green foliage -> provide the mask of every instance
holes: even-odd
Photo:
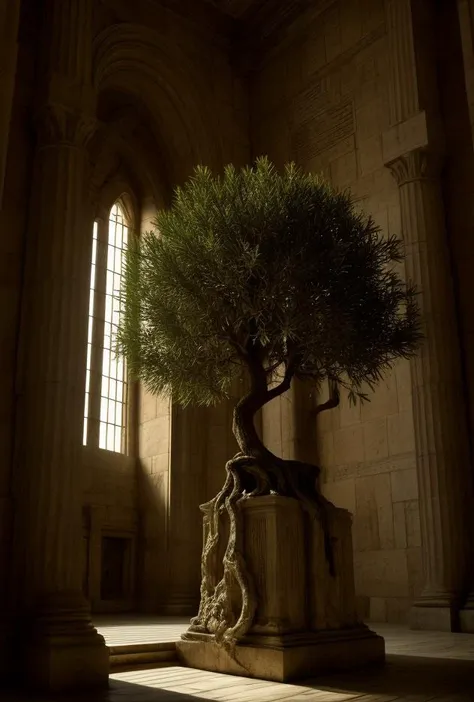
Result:
[[[126,257],[124,318],[118,333],[118,351],[126,356],[131,371],[151,392],[170,394],[180,403],[213,404],[228,395],[234,378],[241,376],[242,368],[263,367],[268,383],[282,371],[317,384],[328,378],[346,388],[352,397],[361,396],[364,383],[373,387],[397,358],[413,355],[420,338],[418,311],[414,292],[392,268],[403,259],[399,240],[383,237],[373,220],[358,213],[348,193],[336,192],[318,176],[304,173],[292,164],[280,175],[265,157],[252,166],[239,171],[229,165],[222,176],[214,176],[207,168],[199,167],[190,182],[177,190],[171,207],[158,213],[155,232],[147,233],[129,247]]]

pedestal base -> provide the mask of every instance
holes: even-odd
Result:
[[[459,616],[460,620],[460,628],[461,632],[474,634],[474,609],[462,609]]]
[[[427,607],[414,605],[411,609],[410,614],[410,628],[414,630],[441,631],[450,632],[459,631],[459,626],[458,617],[456,611],[450,607]]]
[[[107,688],[109,671],[109,650],[106,646],[104,639],[91,624],[89,607],[82,597],[74,593],[59,593],[43,603],[35,620],[25,652],[25,680],[29,686],[36,690],[50,692],[61,692],[103,688]]]
[[[57,636],[38,642],[28,650],[27,669],[27,676],[28,686],[36,690],[52,692],[59,692],[106,688],[108,684],[109,666],[109,651],[105,644],[103,637],[96,632],[94,636],[88,636],[85,641],[65,636]]]
[[[179,659],[187,666],[210,671],[268,680],[276,682],[285,682],[300,678],[308,678],[327,671],[342,670],[374,664],[382,664],[385,659],[385,646],[384,639],[365,627],[358,627],[353,629],[338,630],[315,633],[304,633],[281,636],[261,636],[249,635],[236,647],[232,655],[216,644],[212,635],[187,633],[176,645]]]

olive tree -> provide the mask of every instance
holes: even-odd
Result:
[[[118,349],[127,359],[129,369],[152,393],[170,395],[175,403],[210,405],[229,397],[240,381],[243,395],[235,404],[232,427],[240,452],[226,464],[227,475],[223,490],[207,505],[210,528],[203,554],[202,604],[194,625],[199,631],[213,631],[220,640],[235,641],[250,627],[256,603],[239,544],[239,500],[275,493],[298,498],[325,523],[325,500],[320,496],[317,466],[276,456],[264,445],[254,426],[255,415],[267,404],[287,391],[296,378],[317,388],[328,381],[337,393],[346,390],[352,402],[366,399],[366,388],[373,389],[398,358],[414,355],[421,335],[415,288],[406,284],[393,265],[403,260],[401,244],[394,236],[384,237],[372,218],[358,212],[348,192],[336,192],[327,182],[290,164],[280,174],[265,157],[240,171],[229,165],[220,176],[201,166],[184,186],[176,190],[171,206],[157,214],[156,229],[130,244],[126,257],[124,311],[118,334]],[[208,565],[220,537],[219,516],[226,509],[232,524],[220,583],[211,583]],[[230,602],[230,581],[238,584],[242,595],[238,612]],[[327,557],[332,558],[328,538]]]

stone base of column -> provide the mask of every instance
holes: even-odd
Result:
[[[9,678],[11,671],[10,672],[9,646],[11,627],[11,622],[3,617],[0,620],[0,680],[4,680]]]
[[[460,612],[459,616],[460,622],[460,628],[461,632],[466,633],[474,633],[474,593],[471,593],[468,599],[463,608]]]
[[[383,665],[385,658],[385,640],[361,624],[352,629],[294,634],[279,636],[262,636],[250,635],[230,653],[221,646],[217,645],[212,635],[188,633],[176,645],[179,659],[187,666],[203,670],[280,682],[287,682],[292,680],[311,677],[331,671],[342,670],[377,664]]]
[[[89,608],[81,596],[74,593],[55,596],[44,602],[34,624],[31,640],[25,652],[25,672],[28,685],[36,690],[51,692],[60,692],[104,688],[108,686],[109,664],[109,651],[103,638],[91,624]]]
[[[462,633],[467,633],[474,634],[474,609],[462,609],[459,615],[460,623],[460,629]]]
[[[425,606],[416,604],[411,608],[410,615],[410,628],[414,630],[440,631],[451,632],[459,631],[459,612],[457,607],[451,606]]]

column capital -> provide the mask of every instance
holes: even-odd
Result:
[[[61,104],[51,103],[43,106],[39,111],[36,122],[38,138],[38,148],[57,146],[66,146],[78,148],[85,148],[96,131],[97,121],[89,112],[71,109]]]
[[[436,180],[440,177],[444,159],[442,153],[428,148],[419,148],[397,157],[385,164],[392,173],[399,187],[414,181],[431,180]]]

